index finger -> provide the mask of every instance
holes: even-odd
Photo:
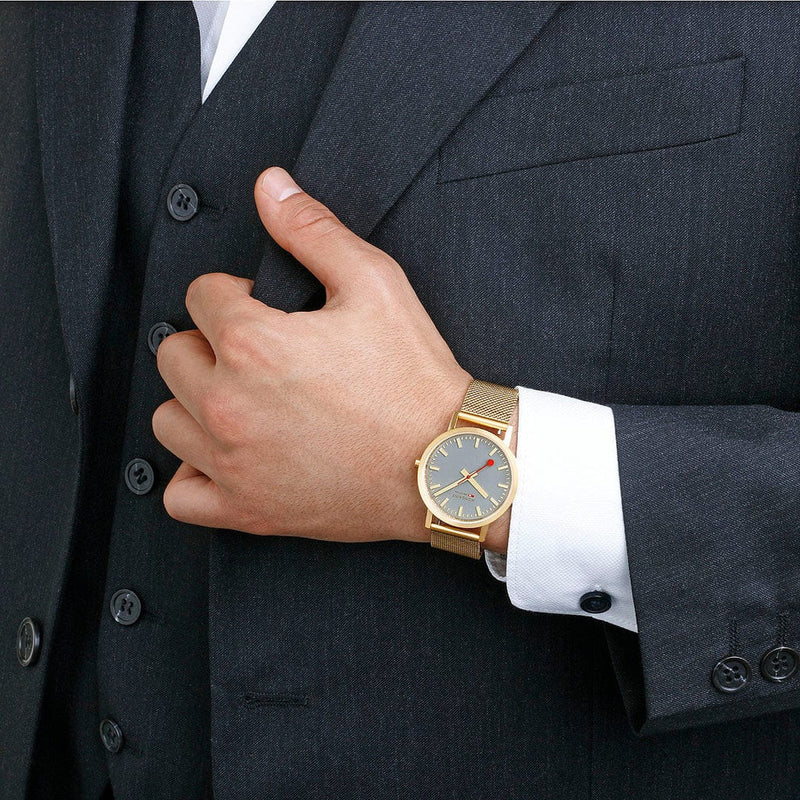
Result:
[[[224,273],[208,273],[195,278],[188,286],[186,296],[186,308],[195,324],[207,339],[215,353],[218,353],[219,345],[224,331],[246,319],[256,316],[283,316],[284,312],[272,308],[251,296],[253,281]]]

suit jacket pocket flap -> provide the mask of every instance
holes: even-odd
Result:
[[[440,148],[439,181],[443,182],[568,161],[656,149],[699,142],[738,133],[745,58],[740,56],[721,61],[649,73],[625,75],[583,83],[543,88],[510,95],[489,96],[467,116]]]

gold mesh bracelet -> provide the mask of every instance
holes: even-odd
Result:
[[[518,389],[478,380],[473,380],[468,388],[460,409],[453,416],[449,429],[457,428],[461,421],[499,431],[500,438],[504,438],[518,400]],[[482,553],[482,544],[488,529],[488,525],[477,529],[458,529],[438,521],[431,521],[431,547],[479,560]]]
[[[491,428],[496,427],[494,423],[500,423],[502,427],[507,426],[510,422],[518,400],[518,389],[473,379],[467,391],[460,410],[457,415],[459,418],[474,417],[485,420],[485,426]]]
[[[432,523],[431,534],[431,546],[438,549],[475,559],[480,559],[482,552],[482,546],[477,533],[474,534],[476,538],[474,539],[464,537],[463,532],[453,530],[453,534],[447,534],[433,528],[438,523]],[[442,528],[450,526],[441,525]]]

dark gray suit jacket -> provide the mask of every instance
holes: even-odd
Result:
[[[800,132],[800,8],[793,4],[532,4],[364,5],[357,14],[293,171],[301,186],[328,205],[346,224],[397,259],[464,368],[486,380],[540,388],[614,406],[626,531],[640,633],[637,637],[588,620],[531,614],[514,609],[484,566],[403,542],[354,546],[216,533],[210,551],[210,636],[216,798],[304,797],[710,798],[792,796],[800,778],[800,674],[777,684],[760,674],[761,656],[778,645],[800,649],[800,277],[797,163]],[[69,545],[75,491],[82,468],[82,431],[66,400],[70,373],[86,392],[114,242],[119,140],[132,13],[125,5],[115,23],[77,30],[71,40],[34,33],[26,13],[4,12],[0,24],[0,347],[4,360],[0,406],[0,641],[0,782],[10,799],[29,756],[47,647]],[[280,272],[266,255],[256,277],[255,296],[289,310],[302,308],[318,287],[299,264]],[[46,638],[38,670],[19,667],[11,646],[24,616],[41,618]],[[713,666],[730,654],[747,659],[752,672],[742,691],[722,694],[711,683]],[[81,80],[52,83],[66,63]]]

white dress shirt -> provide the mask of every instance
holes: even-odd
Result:
[[[497,579],[505,581],[510,602],[525,611],[592,616],[636,632],[637,626],[630,581],[621,498],[613,413],[609,407],[546,392],[519,387],[520,395],[517,454],[520,481],[511,514],[507,557],[486,551],[486,564]],[[192,0],[200,26],[202,99],[203,103],[273,5],[276,0]],[[590,615],[580,609],[581,596],[595,590],[607,592],[613,603],[606,613]]]

